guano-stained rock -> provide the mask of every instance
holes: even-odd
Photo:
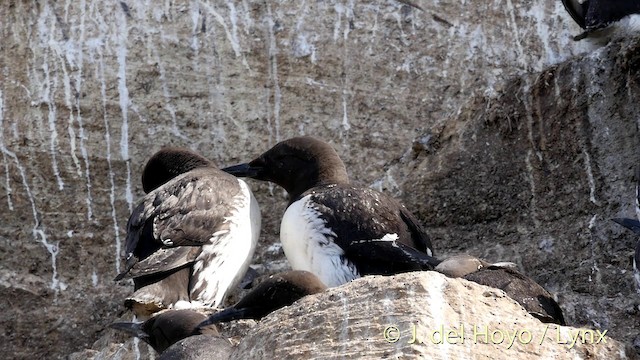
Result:
[[[593,329],[566,327],[542,323],[530,315],[518,304],[501,291],[461,279],[451,279],[435,272],[413,272],[390,277],[368,276],[317,295],[307,297],[266,317],[254,327],[240,343],[230,358],[240,359],[363,358],[377,359],[388,358],[529,359],[637,359],[633,349],[607,336],[604,329]]]

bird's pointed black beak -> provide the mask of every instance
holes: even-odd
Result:
[[[209,316],[206,320],[202,321],[197,327],[198,330],[201,331],[206,327],[215,324],[223,322],[228,322],[234,320],[240,319],[253,318],[248,310],[243,308],[242,309],[238,309],[231,307]]]
[[[259,174],[262,169],[261,167],[251,166],[250,163],[241,164],[224,168],[221,170],[237,177],[245,177],[254,178],[259,175]]]
[[[615,218],[611,220],[631,230],[636,234],[640,234],[640,221],[634,219],[624,218]]]
[[[143,339],[147,339],[149,336],[142,328],[142,323],[124,322],[117,322],[109,325],[110,328],[128,333],[133,336]]]

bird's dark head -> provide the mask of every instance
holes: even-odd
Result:
[[[154,154],[148,161],[142,173],[142,182],[145,193],[149,193],[177,176],[199,167],[214,166],[212,162],[198,154],[188,149],[172,147],[166,147]]]
[[[293,199],[311,187],[330,184],[341,184],[348,183],[348,176],[343,162],[331,145],[319,139],[308,136],[287,139],[277,144],[257,158],[248,163],[225,168],[224,171],[239,177],[248,177],[260,180],[273,182],[283,187]]]
[[[190,336],[202,334],[215,335],[219,335],[216,327],[211,325],[205,329],[199,329],[198,325],[207,318],[205,315],[195,310],[189,309],[183,309],[179,310],[169,310],[153,316],[143,324],[144,329],[148,336],[144,341],[151,345],[159,354],[175,343]]]

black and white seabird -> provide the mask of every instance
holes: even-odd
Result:
[[[143,322],[120,322],[111,324],[110,327],[114,329],[123,331],[139,338],[147,343],[160,353],[176,342],[190,336],[206,334],[207,335],[219,335],[215,326],[198,326],[208,317],[203,314],[193,310],[185,309],[180,310],[167,310],[160,313]]]
[[[574,37],[576,41],[589,37],[595,36],[596,37],[607,36],[611,30],[615,31],[612,27],[614,24],[634,30],[640,30],[640,1],[634,0],[562,0],[566,10],[577,24],[586,31]]]
[[[153,155],[146,165],[142,177],[144,191],[148,192],[133,211],[127,226],[125,269],[116,277],[116,281],[126,277],[133,277],[136,291],[125,303],[138,317],[143,318],[156,311],[167,308],[216,307],[220,305],[229,289],[240,281],[247,270],[256,246],[261,222],[259,206],[246,183],[218,169],[207,159],[186,149],[166,148]]]
[[[544,323],[555,323],[561,325],[566,325],[561,309],[552,295],[545,289],[530,278],[526,277],[515,269],[515,264],[507,262],[491,264],[485,261],[469,255],[458,255],[446,259],[436,266],[435,270],[451,277],[459,277],[483,285],[503,290],[507,295],[517,302],[529,313]]]
[[[268,314],[283,307],[288,306],[303,297],[321,292],[327,289],[327,286],[320,281],[317,276],[307,271],[295,271],[295,270],[272,275],[254,288],[233,306],[211,316],[199,326],[205,327],[212,324],[241,319],[252,319],[259,320]]]
[[[251,162],[222,169],[239,177],[249,177],[278,184],[288,192],[290,202],[281,222],[280,237],[285,255],[293,269],[310,271],[329,287],[338,286],[366,274],[388,275],[410,271],[431,269],[438,263],[434,258],[430,239],[414,216],[394,198],[369,188],[359,187],[350,184],[345,166],[332,146],[321,140],[307,136],[292,138],[281,142]]]

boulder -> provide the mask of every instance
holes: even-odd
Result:
[[[307,297],[266,317],[241,340],[231,358],[253,359],[276,358],[290,359],[311,358],[425,358],[550,359],[633,359],[638,357],[631,347],[609,337],[606,329],[568,327],[542,323],[533,317],[502,291],[461,279],[452,279],[435,272],[414,272],[389,277],[368,276],[317,295]]]

